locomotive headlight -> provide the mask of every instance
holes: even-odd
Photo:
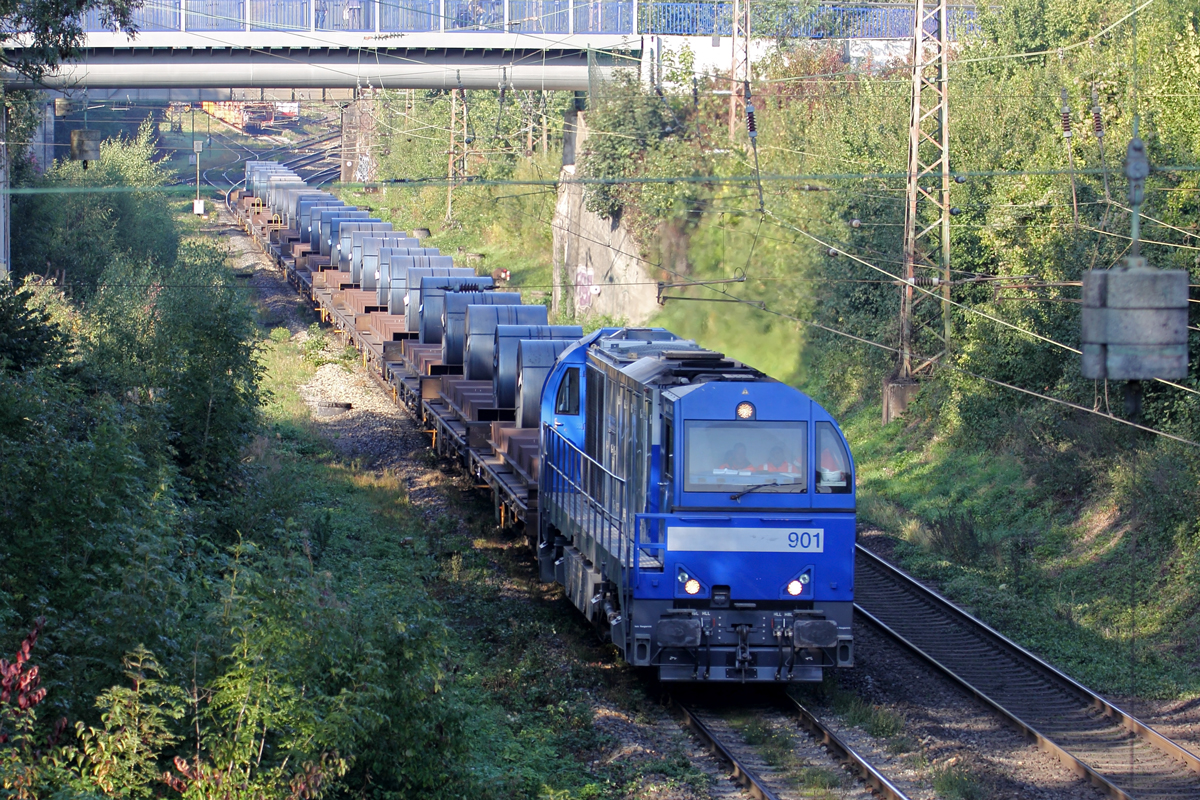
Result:
[[[791,596],[798,596],[802,594],[806,586],[811,580],[811,574],[806,571],[788,583],[786,587],[787,593]]]
[[[689,595],[695,595],[699,593],[701,588],[700,582],[693,578],[687,580],[684,586],[684,591]]]
[[[736,415],[739,420],[750,420],[755,418],[755,407],[749,402],[743,401],[738,404],[736,408]]]

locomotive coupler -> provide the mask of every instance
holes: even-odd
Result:
[[[754,626],[746,624],[741,624],[733,626],[738,638],[738,642],[735,653],[735,668],[741,673],[743,682],[745,681],[746,669],[750,666],[751,656],[749,641],[750,630]]]

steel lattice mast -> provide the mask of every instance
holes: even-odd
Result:
[[[915,0],[912,82],[904,241],[903,245],[904,275],[901,302],[901,348],[900,380],[909,379],[947,352],[950,339],[949,294],[950,268],[950,189],[948,95],[948,0]],[[923,267],[941,271],[940,280],[928,280],[929,286],[941,282],[943,301],[943,351],[913,368],[913,309],[924,295],[916,295],[914,288],[918,278],[928,278],[916,272]],[[932,259],[930,242],[940,234],[939,261]],[[936,209],[935,216],[921,214],[922,200],[929,209]]]

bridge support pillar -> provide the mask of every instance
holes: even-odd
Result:
[[[7,109],[2,88],[0,88],[0,281],[10,277],[10,212],[11,206],[9,149],[7,139]]]
[[[374,131],[374,97],[359,97],[343,108],[342,116],[341,169],[340,182],[345,183],[370,183],[376,179],[375,156],[373,149]]]

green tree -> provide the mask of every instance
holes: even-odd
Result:
[[[83,16],[92,11],[98,12],[105,23],[123,31],[136,32],[132,13],[141,4],[132,0],[1,0],[0,5],[0,18],[4,22],[0,42],[6,45],[0,52],[0,64],[34,78],[39,78],[66,60],[75,56],[84,39]],[[11,46],[18,41],[20,46]]]

